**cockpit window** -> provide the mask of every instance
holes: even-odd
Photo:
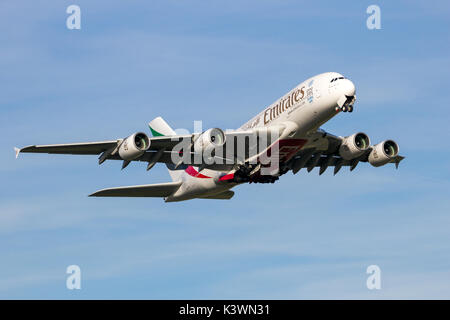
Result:
[[[336,77],[338,78],[334,78],[330,81],[333,82],[341,79],[345,79],[345,77]]]

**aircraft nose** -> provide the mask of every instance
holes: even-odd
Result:
[[[353,82],[348,79],[343,79],[340,85],[342,91],[346,96],[350,97],[355,95],[356,90],[354,85]]]

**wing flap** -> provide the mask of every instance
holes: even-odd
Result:
[[[130,186],[110,188],[100,190],[88,196],[97,197],[166,197],[174,193],[180,186],[182,182],[180,180],[176,182],[172,182],[157,184],[144,185]]]

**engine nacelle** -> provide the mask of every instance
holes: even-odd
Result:
[[[359,132],[347,137],[343,139],[342,143],[339,149],[340,156],[346,160],[351,160],[356,158],[362,155],[370,146],[370,139],[365,133]]]
[[[376,167],[382,166],[388,163],[389,161],[397,156],[399,151],[399,148],[396,142],[392,140],[386,140],[374,146],[368,158],[369,163],[373,166]]]
[[[226,137],[225,139],[225,134],[221,129],[217,128],[213,128],[207,130],[200,135],[195,141],[194,146],[194,152],[200,154],[206,155],[208,157],[214,155],[214,151],[217,147],[221,147],[225,143]]]
[[[123,160],[127,160],[130,161],[135,159],[139,157],[143,154],[149,149],[150,145],[150,141],[148,137],[145,133],[139,132],[124,139],[119,148],[118,152],[120,156]]]

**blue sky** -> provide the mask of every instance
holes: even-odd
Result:
[[[59,299],[102,298],[149,299],[180,298],[272,298],[276,299],[341,298],[373,299],[386,298],[450,298],[450,263],[449,136],[450,5],[445,1],[434,1],[432,6],[422,1],[171,1],[77,1],[1,1],[0,6],[0,111],[1,144],[0,155],[0,298],[55,298]],[[364,163],[351,173],[344,169],[334,177],[331,169],[319,177],[317,172],[284,175],[275,185],[244,185],[237,188],[235,197],[229,201],[198,200],[166,204],[160,199],[95,199],[86,195],[105,187],[163,182],[171,179],[161,164],[146,173],[144,164],[132,164],[121,172],[119,162],[108,161],[99,168],[96,157],[22,154],[16,161],[13,146],[122,138],[134,132],[146,130],[148,121],[161,115],[175,128],[193,129],[193,120],[202,120],[205,127],[237,128],[256,113],[308,77],[326,71],[338,71],[356,83],[358,101],[352,114],[340,114],[323,128],[341,136],[364,130],[374,143],[392,137],[407,158],[396,171],[392,165],[376,169]],[[67,265],[78,264],[82,271],[82,290],[72,291],[65,289]],[[77,4],[82,10],[82,30],[68,30],[65,25],[67,6]],[[381,268],[382,290],[369,291],[366,287],[366,268],[374,263]],[[375,3],[381,7],[382,30],[366,29],[366,7]]]

